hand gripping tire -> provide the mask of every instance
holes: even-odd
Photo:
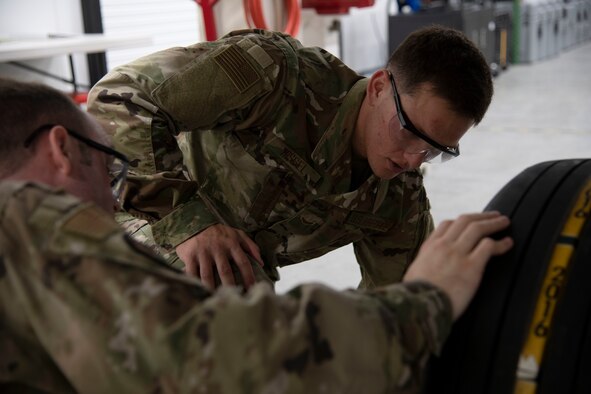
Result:
[[[492,200],[484,210],[497,210],[511,218],[511,227],[507,232],[515,241],[514,247],[508,254],[493,259],[488,265],[479,290],[465,314],[456,322],[440,357],[433,357],[429,362],[423,393],[481,394],[528,393],[591,393],[591,279],[591,159],[573,159],[540,163],[525,170],[508,183]]]

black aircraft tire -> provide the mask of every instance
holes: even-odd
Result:
[[[440,357],[433,358],[429,364],[424,393],[491,393],[498,394],[515,392],[517,366],[526,337],[530,334],[530,326],[550,261],[564,225],[581,193],[591,178],[591,160],[562,160],[542,163],[525,170],[506,185],[491,201],[485,210],[497,210],[511,217],[512,223],[509,233],[516,242],[513,250],[489,263],[479,290],[467,311],[456,323]],[[582,343],[591,349],[591,289],[586,297],[579,296],[586,287],[587,269],[581,261],[591,262],[588,251],[591,240],[588,219],[569,265],[568,280],[561,290],[561,297],[555,304],[555,311],[551,333],[546,336],[545,355],[536,380],[538,393],[552,392],[551,387],[579,386],[574,380],[583,382],[589,379],[584,372],[577,372],[583,365],[591,367],[591,353],[578,355]],[[572,373],[567,384],[553,371],[570,365]],[[556,348],[572,350],[566,355]]]
[[[591,348],[588,337],[591,333],[591,297],[589,293],[591,274],[591,242],[580,242],[572,262],[568,280],[568,285],[564,290],[556,310],[553,324],[546,351],[552,357],[545,357],[541,372],[540,394],[563,393],[570,393],[574,392],[585,393],[591,392]],[[588,220],[581,234],[580,240],[591,240],[591,220]],[[552,371],[561,371],[556,374]]]

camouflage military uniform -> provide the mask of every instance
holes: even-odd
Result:
[[[235,287],[224,288],[212,294],[193,279],[170,268],[130,237],[100,208],[44,186],[15,182],[2,182],[0,190],[0,393],[25,392],[25,386],[51,393],[232,393],[407,393],[416,391],[422,368],[429,354],[440,348],[451,326],[451,307],[448,298],[434,287],[423,283],[394,284],[377,290],[336,292],[319,285],[300,286],[284,296],[276,296],[267,284],[256,284],[245,296]]]
[[[417,172],[407,172],[390,181],[380,179],[370,173],[358,183],[352,179],[353,158],[351,141],[367,81],[323,49],[302,47],[298,41],[282,34],[254,30],[235,32],[218,41],[158,52],[113,70],[91,90],[88,109],[114,137],[115,146],[133,159],[125,207],[133,215],[150,222],[156,242],[169,250],[212,224],[221,223],[244,230],[260,247],[269,275],[275,278],[272,267],[288,265],[313,258],[352,242],[362,273],[362,287],[372,287],[400,280],[407,266],[413,259],[419,246],[433,227],[421,175]]]

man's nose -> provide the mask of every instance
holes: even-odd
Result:
[[[407,164],[406,169],[414,169],[419,168],[421,164],[422,164],[425,157],[425,152],[420,152],[422,153],[405,153],[405,159]]]

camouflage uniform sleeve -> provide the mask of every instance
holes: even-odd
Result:
[[[88,103],[88,111],[96,117],[107,132],[112,134],[115,148],[128,156],[131,162],[126,191],[124,208],[136,217],[146,220],[152,224],[155,240],[168,250],[203,229],[219,221],[197,194],[199,184],[189,179],[183,165],[183,156],[175,137],[177,127],[172,119],[155,104],[149,93],[164,75],[157,72],[156,63],[161,59],[155,58],[154,63],[149,62],[153,69],[141,70],[132,67],[112,72],[97,83],[90,93]],[[186,231],[179,231],[179,218],[185,218],[180,222]]]
[[[422,180],[421,176],[416,177],[409,175],[405,182],[412,185],[404,190],[410,198],[403,197],[401,218],[389,231],[368,233],[363,239],[354,243],[354,249],[357,260],[360,265],[362,277],[359,288],[373,288],[401,281],[406,270],[416,256],[421,245],[433,230],[434,226],[430,210],[430,206]]]
[[[191,284],[165,272],[86,256],[73,263],[71,259],[62,260],[63,265],[45,266],[51,273],[49,286],[37,272],[23,271],[16,286],[32,289],[17,301],[34,315],[33,324],[41,342],[48,344],[47,350],[78,392],[192,392],[225,393],[280,392],[292,393],[339,392],[365,393],[400,392],[417,392],[427,357],[439,350],[450,329],[451,319],[448,301],[439,291],[425,284],[394,285],[377,293],[341,293],[316,285],[303,286],[284,296],[276,296],[268,286],[259,283],[246,297],[227,287],[210,296],[196,283]]]
[[[290,393],[349,392],[353,393],[416,392],[427,357],[440,349],[451,327],[451,304],[441,291],[426,283],[395,284],[378,290],[338,292],[319,285],[302,286],[278,297],[267,284],[257,284],[245,295],[236,288],[224,288],[211,294],[196,281],[169,269],[147,251],[124,236],[122,230],[94,207],[76,208],[59,221],[52,220],[53,203],[28,218],[34,230],[26,233],[23,220],[18,217],[20,201],[12,201],[4,212],[10,212],[10,219],[3,218],[0,290],[5,296],[0,301],[9,318],[3,321],[6,328],[21,327],[26,320],[31,328],[13,331],[14,337],[34,336],[18,343],[26,354],[43,351],[59,369],[47,368],[41,371],[61,371],[75,392],[127,392]],[[37,375],[21,376],[25,382],[34,382]],[[46,385],[62,380],[47,378]],[[40,386],[51,392],[52,386]]]

